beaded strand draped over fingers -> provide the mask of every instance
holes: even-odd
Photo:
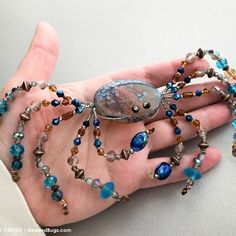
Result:
[[[8,129],[13,133],[16,127],[8,121],[14,118],[15,114],[21,114],[17,130],[13,136],[15,143],[11,149],[14,159],[12,163],[13,172],[12,176],[15,181],[19,180],[19,168],[22,178],[18,183],[35,218],[41,225],[59,225],[84,219],[101,211],[118,201],[128,201],[128,195],[140,188],[160,185],[160,182],[146,177],[146,171],[151,169],[156,163],[156,159],[147,160],[150,151],[159,149],[157,140],[165,136],[170,128],[164,130],[159,128],[158,122],[166,122],[163,118],[164,113],[172,123],[177,140],[175,154],[169,160],[165,158],[154,169],[156,173],[150,176],[168,183],[182,179],[181,171],[185,168],[185,173],[189,179],[183,193],[187,192],[201,175],[200,170],[205,171],[214,166],[220,158],[220,153],[211,149],[206,150],[207,146],[205,124],[202,120],[201,107],[206,106],[204,111],[209,112],[209,120],[213,116],[210,111],[213,106],[219,106],[222,111],[224,105],[218,102],[222,99],[234,106],[233,96],[236,92],[235,85],[228,83],[227,78],[233,76],[233,70],[226,66],[227,62],[218,56],[211,50],[200,50],[196,53],[189,54],[179,67],[180,60],[148,66],[95,79],[77,83],[51,87],[58,97],[56,100],[53,96],[40,97],[34,90],[30,91],[31,96],[24,100],[23,92],[15,102],[8,106],[14,94],[10,88],[15,87],[17,91],[32,84],[48,87],[46,82],[33,81],[42,78],[48,80],[52,72],[58,52],[58,41],[54,30],[48,25],[44,23],[40,23],[30,48],[18,69],[16,74],[5,87],[6,95],[0,102],[0,112],[4,122],[0,128],[3,134],[1,138],[5,140],[1,145],[1,156],[8,158],[9,147],[11,139],[6,131]],[[183,153],[183,146],[185,130],[190,128],[190,124],[195,127],[200,138],[200,152],[189,156],[195,159],[193,167],[187,167],[188,163]],[[35,156],[35,165],[45,177],[44,182],[45,187],[51,189],[51,198],[61,204],[65,218],[47,197],[48,191],[42,188],[42,178],[35,168],[21,168],[23,164],[30,167],[32,162],[31,155]],[[206,75],[210,78],[214,76],[223,83],[222,87],[214,82],[204,85],[199,85],[188,86],[191,80]],[[208,63],[201,59],[205,53],[216,59],[218,66],[222,67],[227,76],[223,75],[208,67]],[[207,128],[211,128],[222,125],[229,120],[229,113],[219,113],[217,121]],[[172,137],[161,144],[172,146],[176,140]],[[45,109],[46,119],[42,114],[41,107],[48,107],[49,105],[57,109]],[[73,105],[74,109],[62,112],[67,105]],[[60,188],[57,184],[57,177],[51,173],[57,172],[60,180]],[[167,84],[166,89],[162,92],[156,88]],[[199,98],[199,103],[191,103],[191,99]],[[60,115],[55,116],[54,111],[60,109]],[[32,111],[39,111],[34,116],[30,115]],[[94,190],[98,190],[100,194],[100,199]],[[213,97],[209,97],[213,93],[219,94]],[[201,162],[206,153],[206,161]],[[207,157],[214,154],[211,161]],[[22,113],[22,106],[27,107]],[[87,118],[83,118],[87,110]],[[28,124],[24,131],[24,123]],[[42,163],[42,155],[46,163]],[[179,167],[172,170],[178,163]],[[51,139],[47,140],[50,132]],[[31,100],[36,102],[30,105]],[[48,123],[49,116],[52,121]],[[223,91],[226,85],[227,91]],[[90,128],[91,118],[93,122]],[[52,128],[58,125],[58,129]],[[177,69],[176,75],[172,76]],[[188,135],[185,139],[192,137]],[[69,149],[71,153],[68,158]],[[25,157],[21,159],[24,153]]]

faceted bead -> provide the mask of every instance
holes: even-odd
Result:
[[[84,170],[82,169],[78,169],[74,171],[75,173],[75,178],[79,179],[83,179],[85,175],[84,174]]]
[[[70,98],[68,97],[64,97],[62,101],[62,105],[66,106],[70,104]]]
[[[17,140],[20,140],[24,138],[24,134],[20,132],[16,132],[13,134],[13,138]]]
[[[63,199],[63,192],[60,190],[56,190],[58,191],[53,191],[51,195],[51,198],[56,201],[59,201]]]
[[[120,154],[121,158],[127,160],[128,160],[130,156],[130,152],[128,150],[124,149],[123,148]]]
[[[57,90],[56,93],[57,96],[60,97],[64,97],[64,92],[61,90]]]
[[[171,110],[176,110],[177,108],[176,104],[171,104],[170,107]]]
[[[93,181],[92,188],[96,189],[99,188],[100,184],[100,180],[98,179],[94,179]]]
[[[67,160],[67,163],[72,166],[76,166],[79,162],[79,158],[76,156],[71,157],[73,156],[69,157]]]
[[[222,69],[224,69],[228,64],[227,59],[223,58],[221,59],[216,61],[216,64],[217,68]]]
[[[202,163],[202,160],[198,158],[194,158],[194,163],[197,167],[201,167]]]
[[[182,142],[178,144],[175,146],[175,151],[176,153],[180,153],[184,150],[184,146]]]
[[[14,144],[12,145],[11,145],[10,149],[10,153],[12,156],[19,157],[23,154],[25,150],[24,151],[24,146],[20,144]]]
[[[95,127],[100,125],[100,121],[97,119],[96,118],[93,122],[93,124]]]
[[[43,106],[45,107],[49,106],[50,102],[46,100],[43,100],[42,103]]]
[[[45,132],[50,132],[52,129],[52,124],[49,124],[45,126]]]
[[[6,112],[8,108],[8,106],[7,102],[1,99],[0,100],[0,114],[2,114]]]
[[[171,118],[171,120],[170,120],[172,125],[176,126],[178,123],[177,119],[175,118]]]
[[[69,111],[69,112],[62,114],[62,120],[67,120],[71,118],[72,116],[73,118],[73,111]]]
[[[146,145],[148,141],[148,134],[145,132],[140,132],[136,134],[132,139],[130,145],[131,149],[135,152],[137,152],[143,149]]]
[[[83,136],[84,136],[85,132],[85,128],[81,127],[78,131],[78,135]]]
[[[83,123],[83,126],[88,127],[89,127],[90,123],[89,120],[85,120]]]
[[[101,134],[101,130],[99,129],[95,129],[94,132],[93,132],[95,137],[99,137]]]
[[[51,105],[55,107],[59,106],[60,105],[60,101],[59,101],[55,99],[51,101]]]
[[[196,90],[195,93],[196,96],[201,96],[202,95],[202,91],[200,90]]]
[[[232,127],[236,129],[236,119],[233,119],[231,122]]]
[[[39,169],[41,170],[39,170],[42,175],[48,174],[50,170],[50,168],[46,165],[43,166]]]
[[[200,179],[202,175],[198,169],[189,167],[185,169],[184,170],[184,175],[189,178],[194,180],[198,180]]]
[[[191,77],[189,76],[187,77],[185,77],[184,80],[185,83],[190,83],[191,81]]]
[[[176,93],[171,97],[175,100],[179,100],[181,97],[182,96],[178,93]]]
[[[79,100],[77,99],[73,99],[72,101],[72,105],[76,106],[74,107],[79,107],[81,104]]]
[[[76,107],[75,111],[78,115],[79,114],[83,112],[83,107],[81,106],[77,107]]]
[[[57,89],[58,88],[54,85],[49,85],[49,87],[48,87],[51,92],[55,92]]]
[[[57,181],[57,177],[55,176],[50,176],[46,177],[44,181],[44,185],[46,188],[50,188],[55,185]]]
[[[16,160],[12,162],[12,166],[13,170],[17,170],[22,168],[23,165],[21,161],[20,160]]]
[[[31,84],[27,81],[23,81],[23,82],[21,86],[23,90],[28,92],[28,90],[29,92],[31,88]]]
[[[169,110],[166,111],[166,116],[168,117],[172,117],[173,116],[173,112]]]
[[[102,148],[98,148],[97,151],[98,155],[103,156],[105,153],[104,149]]]
[[[106,158],[107,160],[111,162],[115,161],[117,156],[115,152],[113,151],[109,151],[108,153],[107,151]]]
[[[229,88],[227,89],[230,94],[236,94],[236,84],[234,83],[235,84],[231,84],[227,87]]]
[[[183,67],[179,67],[177,70],[178,73],[183,74],[184,72],[184,68]]]
[[[87,178],[84,180],[86,184],[91,185],[93,184],[93,179],[91,178]]]
[[[176,93],[178,90],[178,88],[176,87],[172,87],[171,90],[172,93]]]
[[[71,152],[72,156],[76,155],[78,152],[78,147],[77,146],[73,146],[75,147],[71,148]]]
[[[196,119],[195,118],[192,122],[195,127],[200,126],[200,121]]]
[[[193,119],[194,118],[190,115],[186,115],[185,117],[186,121],[191,122]]]
[[[169,163],[165,162],[161,162],[156,168],[154,172],[155,174],[159,180],[163,180],[169,177],[172,171],[172,169]]]
[[[81,144],[81,140],[78,136],[75,140],[74,138],[74,145],[78,145],[77,146]]]
[[[185,114],[184,110],[180,109],[177,110],[177,115],[182,116],[186,115]]]
[[[102,143],[101,142],[99,139],[96,139],[94,143],[94,145],[96,148],[100,147]]]
[[[193,97],[193,92],[185,92],[182,94],[184,98],[188,98]]]
[[[175,133],[176,135],[180,135],[181,133],[181,129],[178,127],[175,128]]]
[[[172,88],[173,84],[172,82],[168,82],[166,85],[166,87],[167,89]]]
[[[110,197],[114,189],[114,183],[112,182],[109,182],[105,183],[100,192],[100,196],[102,199],[106,199]]]
[[[5,95],[6,99],[11,101],[14,100],[15,97],[13,92],[7,92]]]
[[[58,118],[54,118],[52,121],[52,124],[55,125],[59,125],[60,121],[60,120],[59,116]]]

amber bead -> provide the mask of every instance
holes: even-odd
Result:
[[[182,116],[186,115],[185,114],[184,110],[180,109],[177,110],[177,115]]]
[[[183,142],[184,140],[184,138],[180,135],[176,137],[177,142],[180,143],[178,142]]]
[[[173,75],[172,80],[173,84],[174,83],[178,82],[179,78],[179,76],[177,75]]]
[[[18,182],[20,180],[20,176],[19,172],[13,170],[11,173],[12,179],[14,182]]]
[[[76,155],[78,152],[78,147],[77,146],[73,146],[75,147],[71,148],[71,152],[72,156]]]
[[[53,92],[57,91],[57,87],[54,85],[49,85],[48,87],[51,92]]]
[[[45,130],[46,133],[50,132],[52,129],[52,124],[47,124],[49,125],[46,125],[44,130]]]
[[[171,118],[171,120],[170,120],[172,125],[176,126],[178,123],[177,119],[175,118]]]
[[[205,88],[201,91],[203,91],[203,93],[209,93],[210,92],[209,89]]]
[[[71,118],[72,116],[73,118],[73,111],[70,111],[64,114],[62,114],[62,120],[67,120]]]
[[[128,202],[129,200],[129,196],[125,195],[124,195],[119,199],[123,202]]]
[[[85,128],[81,127],[78,131],[78,135],[83,136],[85,133]]]
[[[183,61],[181,62],[182,66],[183,67],[187,66],[188,62],[187,61]]]
[[[200,125],[200,121],[196,119],[195,118],[192,122],[195,127],[199,127]]]
[[[180,82],[180,84],[179,82],[177,86],[180,88],[178,89],[180,89],[184,88],[186,84],[185,82]]]
[[[99,137],[101,134],[101,130],[99,129],[95,129],[93,133],[95,137]]]
[[[184,98],[188,98],[193,97],[193,92],[185,92],[182,94]]]
[[[68,106],[71,102],[72,98],[68,96],[66,96],[62,101],[62,105],[66,106],[67,104]]]
[[[98,148],[97,151],[98,155],[103,156],[105,153],[104,149],[102,148]]]
[[[42,103],[43,106],[45,107],[49,106],[50,102],[46,100],[43,100]]]

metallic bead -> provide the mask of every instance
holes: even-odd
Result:
[[[44,165],[42,161],[41,160],[40,158],[36,163],[37,168],[42,168]]]
[[[35,155],[41,157],[43,155],[44,155],[45,152],[42,148],[38,147],[32,152],[35,154]]]
[[[13,138],[16,140],[20,140],[24,138],[24,134],[20,132],[16,132],[13,134]]]
[[[119,199],[119,194],[115,191],[114,190],[111,194],[111,197],[117,200]]]
[[[183,188],[181,194],[182,192],[182,196],[183,195],[187,194],[188,190],[187,188]]]
[[[30,114],[26,112],[24,112],[20,114],[20,116],[21,120],[25,121],[29,121],[31,118],[30,119]]]
[[[44,166],[39,169],[41,170],[39,170],[41,174],[45,174],[44,175],[49,173],[50,169],[47,165],[44,165]]]
[[[184,146],[182,142],[178,144],[175,146],[175,152],[179,154],[180,153],[182,153],[184,149]]]
[[[188,179],[187,182],[188,185],[193,186],[194,184],[194,180],[190,179]]]
[[[32,86],[30,83],[31,82],[25,81],[24,80],[21,86],[22,89],[28,92],[28,90],[29,92]]]
[[[130,152],[128,150],[124,149],[123,148],[120,154],[121,158],[127,160],[128,160],[130,156]]]
[[[67,159],[67,163],[72,166],[76,166],[79,162],[79,158],[76,156],[72,156]]]
[[[13,101],[15,97],[14,93],[10,91],[8,92],[6,92],[5,97],[7,100]]]
[[[124,202],[128,202],[129,200],[129,196],[125,195],[124,195],[118,199],[120,199],[120,201]]]
[[[188,53],[186,56],[185,61],[189,63],[192,63],[196,58],[196,54],[194,53]]]
[[[199,148],[203,149],[207,149],[209,146],[210,145],[206,142],[201,141],[198,145],[199,147]]]
[[[194,158],[194,163],[196,167],[201,167],[202,163],[202,160],[198,158]]]
[[[176,156],[172,156],[170,159],[171,163],[175,166],[179,166],[180,164],[180,159]]]
[[[116,159],[116,153],[113,151],[109,151],[108,153],[107,151],[106,158],[107,160],[111,162],[115,161]]]
[[[98,179],[94,179],[92,185],[93,190],[94,189],[98,189],[100,185],[100,180]]]
[[[93,179],[91,178],[86,178],[85,180],[86,184],[91,185],[93,184]]]
[[[75,172],[75,178],[79,179],[83,179],[85,177],[84,170],[82,169],[77,169]]]

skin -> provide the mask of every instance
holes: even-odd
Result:
[[[21,172],[21,180],[18,184],[35,219],[41,225],[56,226],[83,220],[104,210],[116,202],[112,199],[106,200],[100,200],[98,192],[75,178],[67,163],[67,159],[70,155],[73,140],[85,116],[76,116],[53,130],[45,147],[46,153],[43,157],[43,162],[51,167],[51,174],[58,176],[58,183],[69,206],[70,214],[65,216],[61,213],[59,204],[51,200],[51,191],[43,187],[43,177],[35,167],[32,151],[36,147],[37,136],[52,119],[71,109],[67,107],[61,107],[57,109],[51,107],[42,109],[37,114],[33,113],[30,121],[26,124],[25,137],[22,143],[25,147],[26,151],[23,158],[23,168]],[[86,134],[83,138],[78,155],[80,159],[79,166],[85,169],[86,175],[94,178],[98,178],[104,183],[110,180],[114,181],[116,190],[121,194],[130,194],[140,189],[154,187],[179,181],[184,179],[183,169],[192,165],[192,159],[197,155],[196,151],[184,155],[180,167],[176,168],[168,179],[161,181],[148,179],[146,175],[148,170],[154,170],[157,164],[163,161],[168,161],[170,157],[146,158],[160,149],[174,145],[176,142],[172,127],[161,109],[157,116],[146,123],[142,122],[131,124],[125,124],[103,120],[100,125],[102,133],[101,140],[106,151],[113,150],[119,153],[122,148],[128,148],[131,139],[137,132],[154,127],[157,131],[150,136],[150,141],[143,151],[133,154],[128,161],[123,160],[112,163],[107,162],[103,157],[99,157],[93,147],[93,129],[88,129]],[[1,96],[13,87],[20,84],[25,80],[31,81],[40,80],[48,81],[53,71],[58,55],[59,47],[57,34],[51,26],[41,21],[37,27],[36,32],[28,51],[12,77],[4,87]],[[157,87],[165,85],[171,78],[182,60],[173,60],[166,62],[142,67],[95,78],[91,80],[59,85],[57,87],[64,90],[66,94],[84,101],[93,101],[93,96],[96,90],[106,83],[114,80],[132,78],[145,81]],[[51,100],[55,98],[55,94],[33,88],[32,92],[20,95],[10,106],[10,110],[0,126],[0,157],[10,170],[11,158],[8,153],[9,147],[13,142],[11,135],[15,131],[18,120],[18,114],[24,111],[25,107],[29,106],[32,101]],[[215,95],[206,95],[199,98],[188,99],[182,100],[180,106],[197,118],[208,131],[224,124],[230,120],[230,111],[225,104],[221,103],[219,97]],[[200,170],[204,172],[212,168],[219,162],[221,155],[219,149],[210,146],[207,150],[206,158]],[[196,136],[196,132],[192,126],[180,119],[180,125],[186,140]],[[207,61],[201,60],[188,67],[186,74],[193,72],[198,67],[204,68],[208,67]],[[212,83],[191,85],[183,90],[187,91],[193,91],[197,88],[211,87]]]

